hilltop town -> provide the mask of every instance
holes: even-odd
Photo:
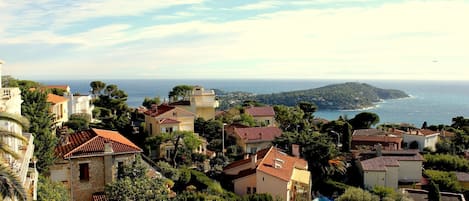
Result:
[[[0,124],[2,131],[1,195],[4,200],[74,200],[78,201],[127,200],[267,200],[293,201],[298,200],[455,200],[464,201],[469,192],[469,119],[462,117],[453,117],[451,125],[428,125],[422,116],[423,125],[419,127],[402,122],[391,124],[380,124],[378,114],[363,111],[352,118],[323,119],[314,117],[318,104],[301,100],[294,105],[268,104],[256,100],[234,102],[228,107],[220,109],[221,101],[215,91],[201,86],[179,85],[174,87],[166,97],[145,98],[139,108],[131,108],[126,104],[127,94],[115,84],[98,81],[90,82],[90,94],[73,94],[70,85],[44,85],[37,82],[4,76],[1,81]],[[391,90],[402,98],[405,94]]]

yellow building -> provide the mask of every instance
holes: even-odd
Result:
[[[52,95],[51,93],[47,95],[47,102],[51,103],[50,112],[55,115],[53,116],[55,117],[54,122],[57,127],[61,127],[63,123],[67,122],[68,120],[68,99],[64,97],[53,94]]]
[[[273,147],[270,147],[259,151],[248,158],[233,162],[224,168],[224,173],[232,177],[234,186],[234,192],[239,195],[243,195],[259,193],[266,193],[270,194],[274,197],[278,197],[285,201],[304,200],[310,200],[311,176],[306,161],[302,159],[288,155]]]
[[[134,160],[136,155],[140,154],[142,150],[129,140],[116,131],[112,131],[99,129],[92,129],[84,131],[80,131],[63,137],[56,148],[57,160],[50,168],[50,177],[52,181],[61,182],[66,186],[70,194],[71,200],[76,201],[91,201],[94,194],[101,194],[104,190],[105,185],[116,180],[119,168],[125,163],[129,163]]]
[[[154,104],[148,111],[144,112],[145,116],[145,132],[146,132],[153,136],[158,135],[162,133],[170,133],[174,131],[194,131],[194,122],[196,115],[191,112],[181,108],[162,104],[158,106]]]
[[[185,109],[192,112],[198,116],[196,117],[201,117],[207,120],[214,119],[215,115],[215,109],[220,105],[216,99],[215,92],[212,90],[206,90],[201,86],[194,86],[194,87],[189,97],[189,100],[181,100],[174,102],[170,103],[170,105]]]

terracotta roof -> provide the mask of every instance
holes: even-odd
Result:
[[[236,161],[235,161],[229,164],[223,168],[225,170],[237,167],[241,165],[243,165],[251,162],[251,158],[246,158],[248,159],[244,159]],[[271,148],[267,148],[260,150],[257,153],[256,151],[258,162],[260,162],[260,159],[264,158],[266,154],[267,154],[270,149]]]
[[[375,136],[359,135],[356,135],[352,136],[352,141],[358,141],[375,142],[383,142],[387,143],[390,142],[394,143],[398,143],[402,142],[402,138],[400,137],[381,136]]]
[[[181,122],[173,119],[163,118],[165,119],[162,119],[158,122],[161,124],[176,124]]]
[[[44,86],[43,88],[50,89],[61,89],[67,91],[71,88],[67,85],[46,85],[48,86]]]
[[[407,132],[405,132],[405,134],[416,135],[421,135],[425,136],[437,134],[441,134],[440,133],[439,131],[435,131],[427,129],[420,129],[416,130],[411,130]]]
[[[264,149],[257,152],[257,157],[256,170],[261,171],[265,173],[278,178],[285,181],[290,181],[294,168],[303,169],[307,170],[307,162],[302,159],[287,155],[287,154],[282,152],[278,149],[274,147],[269,147],[271,148]],[[225,167],[224,170],[225,170],[241,166],[246,164],[251,163],[251,156],[250,158],[237,161],[234,162]],[[244,176],[251,175],[255,169],[247,168],[240,171],[234,178],[240,178]],[[276,162],[278,165],[276,168]],[[239,176],[240,173],[243,176]]]
[[[176,108],[177,107],[171,106],[170,106],[162,104],[163,105],[159,105],[155,108],[150,108],[146,111],[143,113],[146,115],[150,115],[152,117],[156,117],[160,115]]]
[[[67,102],[68,100],[67,98],[53,94],[49,93],[47,96],[47,102],[49,102],[53,104],[59,104],[57,103]]]
[[[276,127],[250,127],[248,128],[234,128],[234,133],[247,143],[261,141],[272,141],[277,137],[281,136],[282,132],[282,130]]]
[[[57,155],[62,158],[66,158],[74,156],[83,156],[95,154],[100,154],[104,153],[104,145],[106,142],[110,142],[114,153],[142,152],[142,150],[137,146],[129,140],[116,131],[112,131],[99,129],[90,129],[90,130],[74,133],[69,135],[69,143],[61,146],[57,146],[55,151]]]
[[[398,136],[395,133],[381,130],[379,129],[358,129],[353,132],[353,136]]]
[[[263,158],[261,162],[257,167],[258,170],[283,180],[286,181],[290,181],[292,173],[294,168],[307,169],[307,163],[305,160],[288,155],[282,152],[275,147],[271,147],[271,148],[264,158]],[[276,160],[280,167],[275,167]]]
[[[275,113],[273,107],[269,106],[265,106],[263,107],[249,107],[245,109],[245,113],[250,115],[254,117],[269,116],[275,116]]]

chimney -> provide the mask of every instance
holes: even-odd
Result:
[[[292,155],[298,158],[300,157],[300,145],[296,144],[292,144]]]
[[[378,157],[382,156],[382,145],[379,143],[375,145],[376,155]]]
[[[157,104],[152,104],[151,106],[151,110],[155,112],[157,112],[157,108],[158,108]]]
[[[257,158],[257,153],[253,153],[255,154],[251,155],[251,163],[252,169],[255,169],[256,168]]]
[[[110,140],[105,140],[104,145],[104,151],[105,155],[107,153],[112,153],[114,152],[112,148],[112,142],[108,141]]]

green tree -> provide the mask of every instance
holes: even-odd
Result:
[[[304,116],[304,112],[297,106],[293,107],[290,107],[282,105],[276,105],[274,106],[275,116],[275,121],[279,123],[279,127],[284,131],[297,131],[298,133],[298,128],[297,126],[301,123]]]
[[[185,85],[178,85],[174,87],[173,87],[171,91],[169,92],[168,96],[171,101],[187,100],[194,87],[193,86]]]
[[[161,135],[149,137],[146,141],[149,144],[155,148],[159,148],[160,144],[166,142],[170,142],[173,146],[174,148],[171,154],[171,161],[173,166],[176,166],[177,162],[176,159],[179,155],[182,152],[186,152],[186,151],[190,153],[196,148],[200,145],[201,141],[199,140],[198,136],[193,133],[194,132],[184,131],[174,131],[176,132],[166,133],[162,133]]]
[[[4,160],[0,160],[0,200],[3,200],[3,198],[13,198],[17,197],[20,200],[27,200],[27,194],[24,188],[20,179],[17,175]],[[0,155],[4,156],[8,155],[15,159],[19,159],[20,158],[19,154],[14,151],[8,144],[6,144],[4,140],[0,140]],[[4,130],[0,130],[0,139],[11,138],[20,140],[26,143],[26,139],[22,135]],[[1,118],[5,118],[2,115]]]
[[[355,130],[358,129],[367,129],[374,125],[376,125],[380,120],[378,115],[374,113],[368,112],[364,112],[357,114],[353,119],[349,120],[349,122]]]
[[[364,190],[359,188],[351,187],[350,187],[341,195],[336,199],[339,201],[379,201],[379,199],[377,196],[373,195],[367,191]]]
[[[314,118],[313,113],[317,111],[317,107],[314,103],[302,101],[298,103],[298,107],[302,110],[304,114],[303,119],[309,123],[311,123],[312,119]]]
[[[147,108],[152,108],[150,107],[154,104],[158,105],[162,102],[161,101],[159,97],[149,98],[151,97],[145,97],[142,103],[142,107],[143,106]]]
[[[92,89],[91,93],[96,97],[100,95],[101,95],[103,89],[105,88],[106,84],[104,82],[100,81],[92,81],[90,84],[91,89]]]
[[[54,182],[40,174],[39,178],[37,194],[38,198],[39,201],[66,201],[70,200],[69,194],[66,188],[63,184],[58,182]]]
[[[91,117],[89,114],[83,113],[79,113],[75,114],[72,114],[69,118],[69,119],[64,125],[76,131],[77,130],[85,130],[89,128],[90,120],[91,122]]]
[[[35,153],[34,154],[37,159],[37,168],[40,173],[47,171],[48,167],[53,164],[55,159],[55,155],[54,150],[57,144],[57,139],[53,131],[53,115],[49,113],[50,103],[47,102],[47,94],[37,90],[32,91],[27,88],[22,88],[22,100],[24,101],[21,106],[22,111],[22,115],[28,119],[31,125],[27,131],[33,134],[34,136]]]
[[[440,191],[438,186],[439,185],[435,183],[435,182],[431,180],[429,185],[428,194],[428,200],[435,201],[440,201],[441,199]]]
[[[459,182],[458,181],[456,176],[454,172],[448,172],[433,170],[425,170],[424,174],[426,174],[432,181],[436,183],[441,191],[452,192],[461,192],[462,188]]]
[[[150,201],[169,200],[169,194],[168,181],[161,178],[152,178],[146,175],[147,169],[141,163],[139,158],[135,159],[137,160],[129,164],[124,164],[123,171],[119,175],[120,179],[111,183],[105,185],[105,193],[109,201]]]

